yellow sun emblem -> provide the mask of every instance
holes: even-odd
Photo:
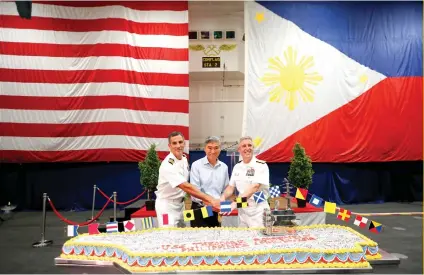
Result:
[[[255,148],[257,148],[262,144],[263,140],[262,138],[258,137],[257,137],[253,140],[253,144]]]
[[[276,73],[266,73],[261,80],[267,86],[271,86],[278,85],[269,92],[271,102],[279,102],[284,97],[285,104],[290,111],[295,109],[295,108],[299,103],[297,94],[299,94],[301,99],[305,102],[312,102],[314,99],[314,91],[305,85],[307,84],[316,85],[324,78],[316,72],[307,72],[310,68],[314,66],[314,58],[311,56],[303,56],[298,63],[297,60],[297,51],[290,46],[284,53],[285,64],[278,56],[269,59],[269,69],[276,71]]]

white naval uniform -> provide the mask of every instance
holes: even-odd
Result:
[[[171,152],[162,162],[159,171],[158,184],[157,186],[155,208],[157,216],[158,227],[184,227],[183,212],[185,209],[184,198],[186,193],[177,186],[189,180],[189,165],[185,154],[182,159],[178,160]],[[168,214],[168,225],[163,225],[163,214]]]
[[[235,186],[240,195],[243,194],[250,184],[260,184],[259,191],[263,191],[266,199],[269,197],[269,170],[268,166],[265,162],[253,157],[251,161],[247,164],[242,161],[239,162],[234,166],[229,184],[231,186]],[[263,211],[270,208],[267,199],[266,201],[259,203],[254,202],[253,195],[248,199],[248,207],[238,209],[239,223],[239,227],[264,227],[263,218]]]

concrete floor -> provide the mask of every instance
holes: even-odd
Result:
[[[6,273],[35,274],[39,273],[50,274],[112,274],[121,272],[115,268],[71,267],[55,266],[54,259],[60,255],[61,247],[68,238],[66,234],[66,224],[59,219],[52,211],[47,213],[45,238],[53,241],[53,245],[42,248],[33,248],[32,244],[41,239],[42,212],[17,212],[9,219],[4,222],[0,222],[0,248],[3,254],[0,264],[0,273]],[[385,227],[383,232],[378,235],[352,225],[354,229],[379,243],[380,248],[390,253],[398,253],[406,257],[397,268],[389,267],[382,267],[374,268],[373,272],[381,274],[423,274],[423,216],[377,216],[368,218],[383,224]],[[354,212],[367,213],[404,212],[423,212],[422,202],[417,203],[396,203],[349,205],[344,207]],[[82,222],[91,217],[91,212],[66,212],[61,214],[68,219],[77,222]],[[337,219],[336,215],[328,214],[326,223],[331,224],[350,225]],[[104,224],[112,214],[112,210],[106,210],[99,221]],[[123,212],[118,216],[124,216]]]

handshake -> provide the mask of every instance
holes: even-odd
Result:
[[[234,201],[228,201],[224,198],[222,197],[219,199],[213,199],[208,205],[212,206],[213,212],[217,212],[221,215],[230,215],[233,211],[234,209],[239,208],[248,207],[247,198],[243,197],[239,197]]]
[[[231,202],[232,201],[226,201],[225,199],[221,198],[220,203],[220,210],[219,214],[222,215],[229,215],[231,214],[233,210],[237,208],[237,203],[235,201]]]

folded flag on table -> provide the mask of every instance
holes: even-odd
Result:
[[[247,199],[246,197],[238,197],[236,198],[237,208],[244,208],[248,206]]]
[[[303,200],[306,200],[308,194],[308,190],[300,188],[297,188],[296,192],[295,197],[296,198]]]
[[[309,202],[310,204],[315,206],[316,207],[323,207],[324,201],[323,199],[313,194]]]
[[[232,211],[231,208],[231,203],[233,202],[229,201],[224,201],[220,203],[220,211],[223,212],[228,213]]]
[[[280,190],[279,186],[273,186],[269,189],[270,195],[271,198],[278,197],[279,197],[281,193]]]
[[[254,201],[257,203],[260,203],[266,200],[263,191],[260,191],[253,194]]]
[[[68,225],[67,228],[67,236],[70,237],[78,236],[78,230],[79,226],[77,225]]]

